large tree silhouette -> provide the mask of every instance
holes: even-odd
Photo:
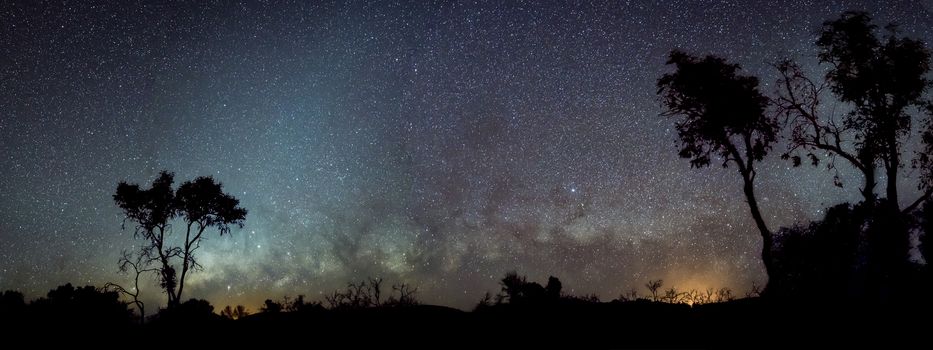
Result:
[[[168,297],[168,308],[179,305],[184,290],[185,280],[190,271],[200,268],[194,254],[199,249],[206,230],[213,227],[222,235],[229,233],[231,224],[241,226],[248,211],[239,206],[239,200],[223,192],[222,184],[218,183],[211,177],[199,177],[194,180],[183,183],[176,191],[172,189],[174,174],[162,170],[150,189],[143,190],[136,184],[120,183],[113,198],[116,203],[124,212],[126,219],[136,223],[136,235],[146,241],[140,253],[147,258],[146,264],[155,263],[159,265],[161,285]],[[185,237],[180,246],[167,241],[172,220],[181,217],[186,225]],[[181,259],[181,273],[179,278],[173,263],[177,259]]]
[[[787,116],[791,130],[791,151],[795,165],[800,165],[800,151],[804,152],[814,165],[818,164],[820,151],[829,157],[828,168],[835,168],[835,157],[841,157],[863,173],[865,184],[861,190],[866,204],[860,206],[866,214],[852,217],[863,221],[857,225],[863,228],[869,282],[872,293],[883,299],[896,292],[892,287],[902,282],[911,269],[909,261],[910,216],[903,214],[913,212],[933,194],[933,126],[930,120],[933,108],[925,95],[931,84],[927,76],[930,70],[930,52],[921,41],[900,37],[894,24],[888,25],[882,35],[865,12],[846,12],[836,19],[824,22],[817,44],[819,61],[831,66],[820,83],[807,77],[796,63],[786,61],[776,66],[781,74],[775,105]],[[907,162],[903,153],[904,143],[912,132],[912,121],[923,118],[920,140],[923,144],[912,163],[920,172],[918,187],[924,193],[902,208],[897,184],[900,170]],[[837,120],[834,115],[820,115],[824,89],[828,90],[848,111]],[[879,201],[874,191],[876,184],[875,175],[878,168],[884,173],[884,199]]]
[[[926,75],[930,69],[930,54],[921,41],[897,36],[896,25],[891,24],[886,27],[887,34],[883,38],[879,38],[868,14],[864,12],[846,12],[838,19],[825,22],[817,43],[820,61],[832,65],[825,78],[834,95],[841,101],[851,104],[853,110],[845,116],[845,126],[857,130],[855,142],[859,153],[872,154],[884,169],[886,177],[886,202],[895,209],[900,210],[897,185],[898,173],[905,163],[901,160],[902,139],[910,134],[912,117],[910,108],[927,106],[923,95],[930,85]],[[907,207],[912,210],[921,202],[922,198]],[[930,196],[933,191],[927,191],[923,198]]]
[[[676,126],[681,142],[679,156],[690,159],[691,167],[708,167],[714,159],[725,167],[734,164],[743,179],[743,190],[753,218],[762,238],[762,260],[769,276],[773,273],[772,253],[773,237],[760,211],[754,191],[754,182],[757,175],[755,165],[768,153],[779,129],[775,119],[764,114],[769,100],[758,91],[758,78],[739,74],[740,67],[714,55],[700,58],[675,50],[670,55],[667,64],[676,66],[675,72],[663,75],[657,82],[658,92],[665,108],[661,115],[677,118]]]
[[[175,270],[171,263],[171,259],[179,254],[178,248],[166,243],[166,235],[170,222],[176,215],[173,190],[174,174],[162,170],[149,189],[143,190],[136,184],[120,183],[113,198],[117,205],[124,211],[125,219],[136,223],[135,236],[145,240],[146,244],[142,245],[140,254],[146,258],[146,265],[156,262],[159,266],[160,285],[167,294],[169,307],[176,305],[176,293],[177,279]]]

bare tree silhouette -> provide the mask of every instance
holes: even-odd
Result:
[[[876,200],[874,190],[876,186],[875,169],[876,156],[871,148],[865,147],[853,150],[846,148],[857,136],[859,131],[851,125],[839,121],[832,115],[825,117],[821,115],[822,96],[827,87],[826,83],[817,83],[805,75],[798,64],[788,59],[776,65],[781,77],[777,82],[777,94],[771,101],[785,117],[785,122],[790,127],[789,150],[781,158],[793,160],[793,166],[800,166],[802,161],[799,153],[805,152],[810,164],[817,166],[821,163],[820,152],[825,153],[828,157],[826,168],[835,172],[833,180],[834,185],[841,187],[843,186],[836,163],[836,158],[841,157],[862,173],[863,185],[860,191],[866,203],[873,206]]]
[[[660,279],[656,280],[651,280],[644,286],[650,291],[651,295],[653,301],[660,301],[659,292],[663,284],[663,280]]]
[[[149,272],[157,272],[160,270],[156,268],[147,267],[148,263],[143,254],[133,254],[127,251],[123,251],[122,256],[119,261],[119,268],[122,273],[133,273],[133,287],[129,290],[118,284],[110,282],[105,284],[104,289],[113,290],[118,292],[124,296],[132,298],[132,302],[136,307],[139,313],[139,320],[140,324],[145,323],[145,303],[139,299],[140,293],[139,282],[142,275]]]

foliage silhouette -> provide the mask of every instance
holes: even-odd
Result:
[[[280,312],[284,309],[283,308],[282,304],[274,301],[270,299],[266,299],[260,311],[264,313],[276,313]]]
[[[79,324],[83,323],[107,327],[122,327],[133,323],[133,316],[127,305],[119,300],[118,292],[99,289],[92,286],[74,287],[69,283],[58,287],[48,292],[46,297],[32,301],[29,305],[31,316],[36,323],[53,323],[57,325]]]
[[[924,204],[921,210],[917,214],[921,229],[920,233],[918,249],[925,261],[929,270],[933,263],[933,201],[928,200]]]
[[[237,305],[234,307],[227,305],[221,311],[220,315],[225,318],[231,320],[235,320],[242,319],[250,315],[250,313],[246,307],[242,305]]]
[[[849,280],[853,277],[857,265],[859,244],[862,224],[867,210],[866,206],[852,206],[848,204],[841,204],[828,209],[823,220],[783,229],[779,232],[776,247],[776,261],[779,273],[773,277],[782,280],[781,297],[798,299],[820,295],[844,295],[850,292],[845,290],[856,281]]]
[[[820,60],[832,65],[825,78],[833,92],[840,101],[851,104],[854,108],[846,117],[844,125],[858,129],[856,141],[859,151],[876,155],[887,175],[886,196],[889,205],[899,209],[899,199],[897,187],[898,171],[903,165],[901,158],[902,138],[910,132],[912,118],[906,109],[924,106],[923,94],[930,87],[930,81],[925,77],[930,69],[930,53],[919,40],[898,37],[895,25],[890,24],[886,27],[887,35],[883,38],[878,38],[875,25],[871,23],[871,18],[866,12],[846,12],[840,18],[825,22],[818,43]]]
[[[550,276],[548,281],[547,288],[543,287],[539,284],[534,282],[528,282],[525,276],[519,276],[517,272],[511,271],[506,274],[504,278],[500,281],[501,291],[508,303],[513,304],[533,304],[557,300],[561,295],[561,291],[562,285],[558,278]]]
[[[663,116],[678,118],[676,124],[681,143],[679,155],[684,158],[689,158],[691,167],[708,167],[716,156],[724,168],[732,164],[737,167],[743,181],[743,189],[750,211],[762,238],[762,261],[769,276],[773,273],[772,252],[773,236],[760,211],[754,191],[754,182],[757,176],[756,166],[768,153],[776,139],[779,128],[777,121],[765,113],[770,100],[758,91],[758,78],[739,74],[740,67],[716,56],[696,57],[677,50],[671,52],[667,64],[675,66],[675,72],[662,75],[657,84],[664,108]]]
[[[200,247],[205,229],[216,228],[221,235],[229,233],[231,225],[237,225],[241,227],[247,213],[246,209],[239,207],[239,200],[223,192],[222,184],[218,183],[211,177],[199,177],[192,181],[183,182],[177,190],[173,190],[174,174],[162,171],[149,189],[143,190],[137,184],[119,183],[113,198],[115,202],[124,212],[125,219],[136,223],[136,236],[142,238],[146,241],[139,254],[146,260],[140,262],[141,266],[157,263],[161,279],[160,285],[167,294],[169,308],[177,306],[183,294],[186,278],[189,272],[200,268],[194,254]],[[176,217],[183,219],[186,229],[182,246],[175,246],[168,242],[170,225]],[[179,277],[173,262],[176,259],[181,259],[181,273]]]
[[[153,319],[151,323],[157,327],[174,327],[178,325],[186,325],[211,324],[223,319],[222,316],[214,313],[214,306],[207,300],[192,298],[171,308],[162,309]]]
[[[4,324],[18,322],[26,317],[27,307],[25,302],[24,295],[20,292],[12,290],[5,290],[0,296],[0,324]]]

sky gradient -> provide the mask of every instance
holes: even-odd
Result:
[[[250,211],[244,227],[223,238],[213,232],[198,253],[205,270],[189,275],[186,297],[207,298],[216,306],[242,303],[255,310],[261,300],[305,293],[310,299],[369,276],[416,285],[421,301],[469,309],[510,269],[542,282],[551,274],[560,277],[567,293],[600,295],[605,301],[658,277],[679,288],[730,287],[740,292],[765,279],[760,259],[760,237],[750,217],[735,169],[690,169],[688,161],[677,157],[677,139],[672,120],[661,118],[655,84],[670,49],[721,55],[761,77],[762,91],[771,94],[777,73],[769,64],[789,56],[820,75],[813,44],[821,23],[848,10],[869,10],[878,24],[897,21],[903,35],[933,42],[933,2],[927,1],[623,1],[587,4],[511,1],[450,3],[429,1],[403,2],[153,2],[125,8],[111,1],[53,2],[2,2],[0,15],[0,290],[17,289],[34,298],[65,282],[82,285],[129,281],[116,270],[120,251],[138,244],[111,197],[119,180],[148,185],[162,169],[175,172],[178,183],[211,174]],[[757,190],[764,217],[772,229],[821,217],[823,207],[859,199],[857,174],[842,167],[843,188],[832,187],[832,174],[822,168],[795,168],[778,157],[787,147],[781,141],[759,171]],[[165,304],[153,278],[143,291],[144,299]],[[913,201],[917,191],[905,180],[903,201]]]

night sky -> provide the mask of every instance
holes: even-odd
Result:
[[[933,42],[933,1],[682,1],[573,4],[511,1],[450,3],[429,1],[356,3],[285,2],[255,3],[212,2],[152,3],[125,8],[112,1],[2,2],[0,15],[0,290],[19,289],[32,299],[67,281],[80,285],[130,281],[116,269],[120,252],[139,244],[111,197],[119,180],[148,185],[162,168],[176,173],[176,182],[211,174],[249,210],[245,226],[221,238],[214,231],[198,253],[205,270],[189,276],[185,297],[207,298],[216,306],[241,303],[256,311],[261,300],[299,294],[313,298],[370,275],[418,286],[421,301],[468,309],[513,268],[536,282],[557,275],[571,294],[599,294],[605,301],[658,277],[679,288],[732,287],[739,294],[766,280],[760,260],[760,237],[750,217],[735,168],[690,169],[688,161],[677,157],[677,137],[671,120],[660,117],[655,85],[670,49],[723,55],[762,79],[762,91],[771,94],[776,71],[768,65],[786,57],[797,59],[811,73],[820,74],[813,44],[821,23],[848,10],[869,10],[879,24],[897,21],[904,35]],[[821,209],[838,202],[859,200],[859,178],[849,168],[841,168],[844,188],[832,187],[832,173],[822,168],[795,168],[778,157],[787,147],[782,141],[759,171],[757,191],[765,218],[772,229],[822,217]],[[153,276],[143,291],[144,299],[165,305]],[[904,202],[916,198],[913,182],[903,180]]]

